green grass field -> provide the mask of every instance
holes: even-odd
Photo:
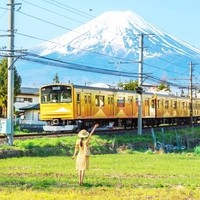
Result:
[[[85,182],[84,186],[79,186],[77,174],[75,170],[75,161],[68,157],[61,156],[39,157],[32,157],[10,158],[0,160],[0,199],[3,200],[7,199],[12,200],[45,200],[88,199],[96,200],[101,199],[112,199],[116,200],[121,199],[163,199],[183,199],[192,200],[200,199],[200,157],[191,153],[173,154],[155,154],[132,152],[132,154],[116,154],[92,155],[90,159],[90,169],[86,173]]]

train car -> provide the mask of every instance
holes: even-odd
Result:
[[[40,88],[40,119],[48,123],[44,126],[44,131],[58,131],[75,130],[80,128],[90,126],[94,121],[98,121],[101,125],[109,127],[118,126],[129,127],[133,127],[137,126],[138,116],[138,95],[135,91],[130,91],[117,88],[105,88],[67,84],[52,84],[46,85]],[[187,97],[179,97],[171,95],[161,94],[157,94],[145,92],[142,96],[142,117],[143,126],[157,126],[163,123],[173,124],[190,123],[190,99]],[[195,123],[199,118],[200,103],[197,99],[193,99],[193,119]]]

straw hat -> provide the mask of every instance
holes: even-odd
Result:
[[[85,138],[89,136],[89,132],[88,132],[84,129],[82,130],[78,133],[79,138],[80,137],[81,138]]]

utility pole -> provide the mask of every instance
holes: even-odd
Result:
[[[144,76],[143,69],[143,53],[144,49],[143,42],[144,36],[149,35],[147,36],[151,35],[155,35],[153,34],[144,34],[142,33],[138,36],[140,36],[139,41],[139,49],[140,47],[139,55],[139,59],[138,64],[139,62],[138,69],[138,93],[137,91],[138,95],[138,135],[142,135],[142,101],[143,85],[143,80],[144,82],[143,77]]]
[[[191,63],[189,63],[190,69],[190,76],[189,81],[190,79],[190,85],[189,89],[190,95],[189,94],[190,98],[190,126],[193,127],[193,66],[198,64],[196,63],[189,62]]]
[[[144,34],[142,33],[140,34],[139,45],[140,50],[139,53],[139,57],[138,74],[138,88],[141,88],[141,91],[142,91],[143,75],[143,40]],[[138,135],[142,135],[142,92],[139,92],[141,93],[138,93]]]
[[[14,132],[13,128],[14,120],[13,121],[14,115],[14,65],[13,67],[14,61],[14,19],[14,0],[9,0],[8,6],[9,6],[8,12],[9,14],[8,18],[9,20],[8,25],[9,23],[8,31],[9,35],[8,44],[8,51],[10,52],[8,58],[8,78],[7,97],[7,129],[8,145],[13,145],[13,132]]]
[[[192,79],[193,73],[193,65],[191,61],[190,63],[190,125],[192,128],[193,124],[193,87],[192,89],[193,85],[193,77]]]

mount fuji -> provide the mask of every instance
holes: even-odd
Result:
[[[102,82],[115,85],[120,81],[128,81],[137,79],[139,55],[141,51],[140,35],[143,34],[143,71],[146,81],[155,80],[161,80],[168,81],[178,77],[189,77],[189,62],[197,62],[200,57],[200,50],[178,39],[167,33],[156,28],[136,14],[131,11],[110,11],[103,14],[76,29],[56,38],[41,44],[29,50],[26,57],[18,61],[17,70],[22,78],[22,85],[31,85],[35,84],[38,86],[45,84],[52,83],[54,77],[57,72],[60,82],[66,83],[71,82],[75,84],[86,84],[98,82]],[[32,75],[37,73],[37,77]]]

